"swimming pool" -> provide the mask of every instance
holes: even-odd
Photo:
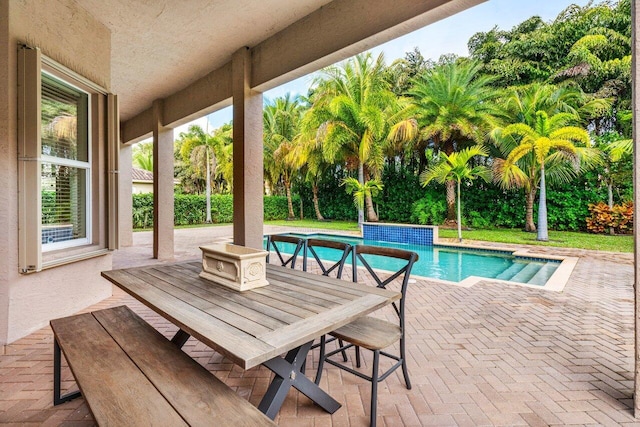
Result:
[[[562,262],[556,259],[547,259],[516,256],[512,252],[474,249],[443,245],[435,245],[431,246],[367,240],[355,237],[320,233],[312,234],[286,233],[286,235],[304,238],[316,238],[343,241],[354,245],[359,244],[365,244],[390,247],[410,250],[418,253],[419,259],[413,268],[411,275],[452,282],[462,282],[469,278],[475,277],[501,280],[542,287],[555,272]],[[374,268],[393,270],[397,269],[392,260],[380,258],[369,261]],[[318,248],[319,256],[324,259],[333,260],[335,256],[332,251]],[[294,250],[293,245],[283,245],[284,251],[290,253]],[[349,258],[348,264],[352,264]]]

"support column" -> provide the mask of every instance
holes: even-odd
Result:
[[[128,247],[133,245],[133,241],[132,195],[132,145],[121,145],[119,152],[118,194],[119,199],[118,204],[119,239],[121,247]]]
[[[173,128],[163,127],[162,106],[162,100],[156,100],[153,104],[153,137],[154,209],[153,252],[153,257],[157,259],[171,259],[174,255],[174,196],[173,183],[174,179],[173,134]]]
[[[262,93],[252,90],[250,86],[251,66],[251,56],[248,48],[243,48],[234,53],[232,60],[233,129],[233,203],[234,243],[258,249],[262,249],[263,229],[263,119]]]
[[[638,25],[640,25],[640,9],[634,0],[631,7],[632,23],[632,96],[633,122],[634,160],[634,218],[638,218],[640,214],[640,174],[638,169],[640,166],[640,148],[639,143],[640,133],[640,83],[637,78],[640,78],[640,43],[638,31]],[[634,396],[634,415],[636,418],[640,417],[640,400],[638,397],[640,390],[640,273],[640,231],[637,220],[634,229],[634,286],[635,296],[634,300],[635,324],[635,371]]]

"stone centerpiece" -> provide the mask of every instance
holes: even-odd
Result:
[[[267,251],[231,244],[214,244],[216,245],[200,246],[203,256],[202,260],[203,270],[199,276],[203,278],[239,291],[243,291],[267,285],[269,284],[266,278],[266,261]]]

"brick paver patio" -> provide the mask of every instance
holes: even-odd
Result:
[[[413,388],[407,391],[399,374],[392,374],[379,388],[379,425],[481,426],[486,425],[640,425],[632,416],[633,362],[633,271],[631,255],[580,251],[571,251],[581,258],[564,291],[560,293],[487,282],[468,288],[419,280],[409,288],[407,309],[409,366]],[[48,327],[7,346],[5,355],[0,356],[0,423],[18,425],[93,425],[93,420],[82,398],[52,408],[52,334]],[[295,391],[291,392],[275,422],[283,426],[361,426],[368,425],[369,383],[328,366],[321,385],[344,406],[331,417]],[[265,367],[244,371],[194,339],[190,339],[184,349],[242,396],[257,404],[267,388],[271,374]],[[176,259],[198,256],[197,244],[226,239],[231,235],[229,227],[216,227],[205,230],[176,230]],[[113,296],[90,309],[127,304],[169,337],[177,328],[116,289]],[[137,247],[124,249],[114,257],[114,268],[151,263],[149,234],[135,233]],[[63,372],[64,386],[76,387],[66,368]],[[567,250],[544,248],[544,252],[568,254]],[[308,366],[315,366],[315,360],[309,359]]]

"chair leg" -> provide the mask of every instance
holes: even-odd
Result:
[[[355,346],[356,358],[356,367],[359,368],[361,367],[361,361],[360,348],[359,346]]]
[[[341,353],[342,353],[343,361],[345,362],[349,361],[348,360],[345,349],[344,351],[343,349]],[[343,347],[344,345],[344,343],[342,339],[339,339],[338,341],[339,347]]]
[[[405,348],[404,339],[400,339],[400,353],[402,360],[402,365],[403,375],[405,380],[406,388],[410,390],[412,388],[411,383],[409,377],[407,365],[406,360],[406,355]]]
[[[375,350],[373,354],[373,370],[371,380],[372,384],[371,393],[371,404],[370,427],[376,427],[377,409],[377,396],[378,378],[379,360],[380,350]]]
[[[321,379],[323,368],[325,357],[325,349],[326,335],[322,335],[322,336],[320,340],[320,349],[318,367],[315,379],[314,384],[319,385]]]

